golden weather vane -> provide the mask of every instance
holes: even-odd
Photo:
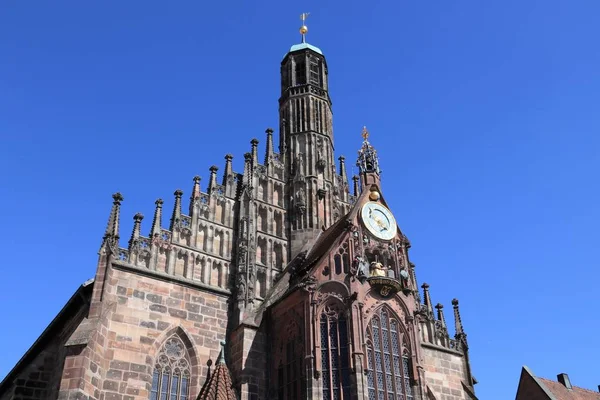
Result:
[[[368,131],[366,126],[364,126],[362,130],[361,136],[362,136],[365,141],[367,141],[367,140],[369,136],[369,131]]]
[[[308,17],[310,13],[306,12],[308,13],[302,13],[300,17],[301,21],[302,21],[302,25],[300,29],[300,32],[302,36],[302,43],[305,43],[305,36],[308,31],[308,27],[306,25],[306,20]]]

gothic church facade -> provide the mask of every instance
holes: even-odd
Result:
[[[163,217],[163,201],[158,199],[148,236],[143,235],[141,214],[134,215],[134,227],[126,247],[120,247],[120,193],[114,196],[94,278],[83,284],[0,385],[0,399],[127,400],[246,399],[440,400],[475,399],[467,339],[461,322],[457,300],[452,300],[456,334],[449,335],[442,304],[432,304],[427,284],[418,287],[414,264],[409,261],[410,242],[400,229],[385,200],[377,155],[365,129],[357,163],[359,172],[350,185],[343,156],[335,160],[332,115],[327,62],[320,49],[304,42],[293,46],[281,62],[280,126],[276,153],[273,130],[267,129],[265,158],[259,159],[258,140],[253,139],[241,173],[233,172],[231,154],[226,156],[222,176],[213,165],[205,189],[199,176],[194,178],[187,214],[183,210],[183,191],[174,191],[175,205],[170,218]]]

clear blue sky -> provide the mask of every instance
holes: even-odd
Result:
[[[573,384],[594,389],[599,382],[597,361],[600,357],[598,341],[599,221],[600,115],[599,1],[518,0],[498,1],[282,1],[240,2],[73,1],[33,2],[5,0],[0,10],[0,206],[2,262],[1,287],[0,379],[5,376],[81,283],[94,276],[98,250],[114,192],[123,192],[122,245],[126,245],[136,211],[146,214],[142,229],[148,233],[155,199],[162,196],[169,216],[175,188],[183,188],[186,208],[194,174],[202,175],[205,188],[210,164],[224,166],[223,155],[233,152],[235,170],[240,171],[251,138],[258,137],[263,152],[265,127],[278,127],[279,62],[291,45],[298,42],[299,13],[310,10],[308,41],[322,49],[328,58],[337,154],[354,161],[363,125],[368,125],[382,161],[384,193],[400,225],[413,243],[411,253],[420,282],[429,282],[434,302],[443,302],[450,318],[451,298],[459,297],[480,398],[488,400],[513,398],[523,363],[538,375],[555,379],[556,373],[569,372]]]

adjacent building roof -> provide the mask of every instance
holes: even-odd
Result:
[[[559,382],[543,378],[538,378],[539,381],[548,388],[550,392],[554,395],[557,400],[600,400],[600,392],[595,392],[590,390],[575,386],[569,389]]]
[[[38,338],[8,374],[0,383],[0,398],[10,388],[14,381],[24,368],[30,364],[51,342],[55,340],[60,333],[72,318],[84,309],[88,309],[92,293],[94,279],[90,279],[80,286],[54,319],[50,323]]]
[[[528,367],[524,366],[522,370],[516,397],[516,400],[542,399],[555,400],[600,400],[600,391],[593,391],[572,385],[567,374],[559,374],[557,377],[558,381],[536,377]]]

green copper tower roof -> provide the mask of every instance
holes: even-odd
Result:
[[[305,42],[298,44],[294,45],[290,48],[289,52],[292,52],[301,50],[305,49],[309,49],[321,55],[323,55],[322,51],[318,48]]]

